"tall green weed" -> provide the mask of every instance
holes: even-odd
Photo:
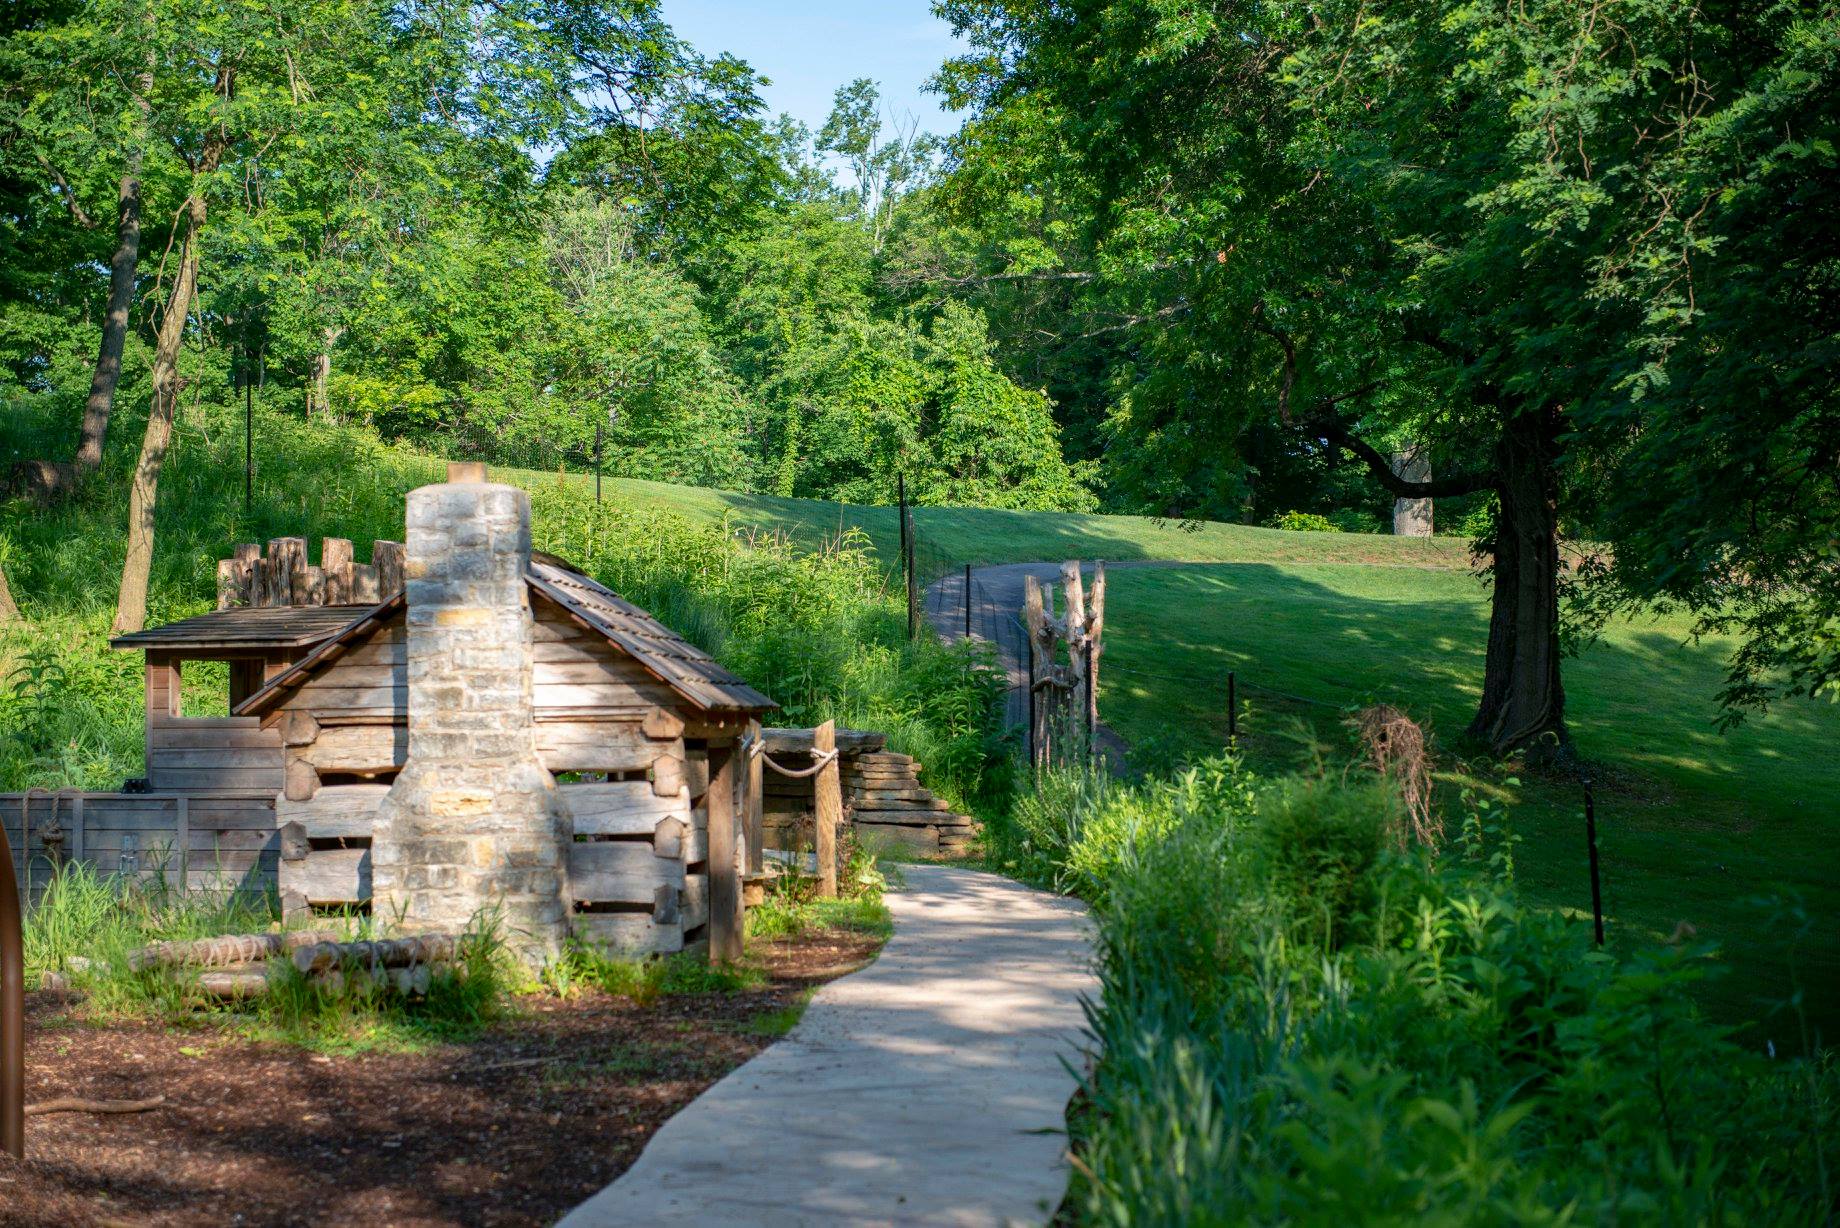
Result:
[[[1095,904],[1103,991],[1088,1020],[1103,1057],[1086,1087],[1071,1208],[1081,1222],[1116,1225],[1363,1224],[1814,1224],[1834,1213],[1840,1074],[1831,1056],[1796,1062],[1749,1051],[1699,1016],[1689,988],[1718,969],[1710,949],[1675,943],[1620,960],[1594,948],[1588,927],[1520,904],[1495,822],[1473,822],[1443,863],[1390,850],[1383,836],[1391,799],[1371,783],[1315,777],[1258,784],[1221,759],[1182,777],[1139,785],[1051,780],[997,844],[1024,848]]]

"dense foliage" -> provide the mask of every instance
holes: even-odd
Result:
[[[283,6],[112,0],[27,6],[0,40],[0,397],[49,399],[72,425],[50,459],[68,455],[96,356],[96,327],[129,198],[144,230],[132,269],[120,402],[130,411],[145,404],[168,312],[186,316],[176,376],[191,397],[229,402],[249,382],[305,418],[367,422],[390,437],[511,465],[586,468],[602,435],[608,473],[888,502],[899,470],[924,501],[1074,509],[1089,504],[1088,479],[1064,462],[1050,400],[997,366],[979,310],[911,306],[887,291],[888,240],[937,166],[931,143],[885,120],[872,82],[846,84],[820,134],[764,117],[753,70],[728,57],[706,57],[673,36],[654,3],[406,6],[379,0],[323,0]],[[177,295],[177,271],[196,252],[196,300]],[[822,167],[838,157],[854,181],[841,185]]]
[[[1085,895],[1098,912],[1103,993],[1089,1021],[1103,1054],[1075,1116],[1077,1222],[1117,1225],[1314,1224],[1817,1223],[1831,1211],[1840,1137],[1833,1059],[1785,1060],[1746,1050],[1696,1012],[1689,988],[1716,968],[1707,949],[1682,940],[1623,959],[1592,951],[1588,925],[1524,906],[1513,889],[1512,849],[1486,811],[1472,811],[1442,857],[1396,853],[1388,831],[1399,802],[1381,783],[1337,774],[1259,782],[1225,759],[1134,788],[1077,777],[1055,779],[1021,805],[996,854],[1013,868]]]

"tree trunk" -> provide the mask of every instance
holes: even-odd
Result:
[[[1500,504],[1493,554],[1493,591],[1482,698],[1467,735],[1487,743],[1497,754],[1527,747],[1557,756],[1568,753],[1559,647],[1557,506],[1557,414],[1544,412],[1516,414],[1507,421],[1498,451],[1498,492]]]
[[[124,564],[113,632],[120,635],[144,629],[154,540],[154,523],[159,477],[170,441],[180,386],[178,361],[197,280],[200,240],[207,210],[204,198],[196,189],[184,204],[185,229],[177,276],[160,322],[154,362],[152,402],[144,439],[131,485],[127,558]]]
[[[330,415],[329,381],[332,367],[332,349],[344,332],[344,327],[327,327],[322,330],[323,347],[315,358],[312,387],[309,399],[308,417],[318,413]]]
[[[0,625],[18,620],[20,616],[19,611],[10,592],[10,587],[3,567],[0,567]]]
[[[139,79],[134,101],[139,125],[134,135],[119,186],[117,244],[111,263],[110,289],[100,345],[84,414],[79,444],[73,459],[78,479],[94,472],[101,463],[109,420],[121,370],[138,265],[141,230],[141,178],[145,125],[150,104],[152,63]]]

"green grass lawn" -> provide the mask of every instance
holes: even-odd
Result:
[[[1296,532],[1213,522],[1194,524],[1146,517],[1023,512],[987,508],[915,508],[918,571],[930,579],[962,566],[1061,559],[1158,560],[1205,562],[1374,563],[1415,568],[1465,569],[1469,566],[1468,541],[1455,538],[1420,539],[1351,534]],[[853,527],[867,533],[881,557],[894,564],[899,552],[898,514],[894,508],[739,493],[638,480],[604,479],[602,496],[639,505],[668,507],[690,517],[782,532],[806,543]],[[494,475],[529,486],[557,481],[555,474],[495,470]],[[593,479],[571,476],[569,482],[591,490]]]
[[[1619,943],[1667,939],[1682,921],[1722,947],[1730,973],[1709,985],[1706,998],[1721,1019],[1757,1018],[1800,985],[1825,1036],[1840,1036],[1840,885],[1840,707],[1804,700],[1787,703],[1725,735],[1715,728],[1713,702],[1727,644],[1687,645],[1684,619],[1657,618],[1620,623],[1565,666],[1569,718],[1576,745],[1595,775],[1608,926]],[[1288,735],[1303,720],[1339,752],[1347,743],[1340,708],[1381,700],[1401,706],[1442,736],[1448,802],[1468,782],[1510,804],[1520,884],[1536,902],[1589,915],[1581,793],[1572,778],[1526,773],[1517,787],[1495,770],[1467,769],[1448,750],[1470,718],[1479,689],[1487,618],[1486,589],[1466,573],[1375,566],[1260,564],[1118,571],[1110,580],[1102,712],[1129,742],[1176,752],[1210,749],[1225,742],[1226,673],[1240,677],[1246,750],[1255,766],[1290,766],[1304,753]],[[1781,889],[1800,897],[1812,923],[1805,938],[1753,900]],[[1780,1015],[1765,1026],[1780,1045],[1795,1040],[1794,1018]]]

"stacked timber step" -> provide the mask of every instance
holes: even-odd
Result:
[[[919,780],[921,765],[905,754],[880,750],[843,759],[842,776],[844,796],[857,838],[867,847],[897,847],[926,854],[957,854],[966,851],[978,828],[971,818],[951,812],[946,802],[935,797]]]
[[[963,853],[978,829],[973,819],[954,813],[919,782],[921,767],[910,756],[886,750],[886,736],[878,732],[838,729],[835,734],[846,820],[866,847],[896,847],[925,855]],[[813,847],[813,779],[786,777],[769,768],[762,775],[763,845],[771,848],[806,851]],[[776,762],[793,770],[809,766],[813,730],[796,728],[768,728],[761,731],[766,752]]]

